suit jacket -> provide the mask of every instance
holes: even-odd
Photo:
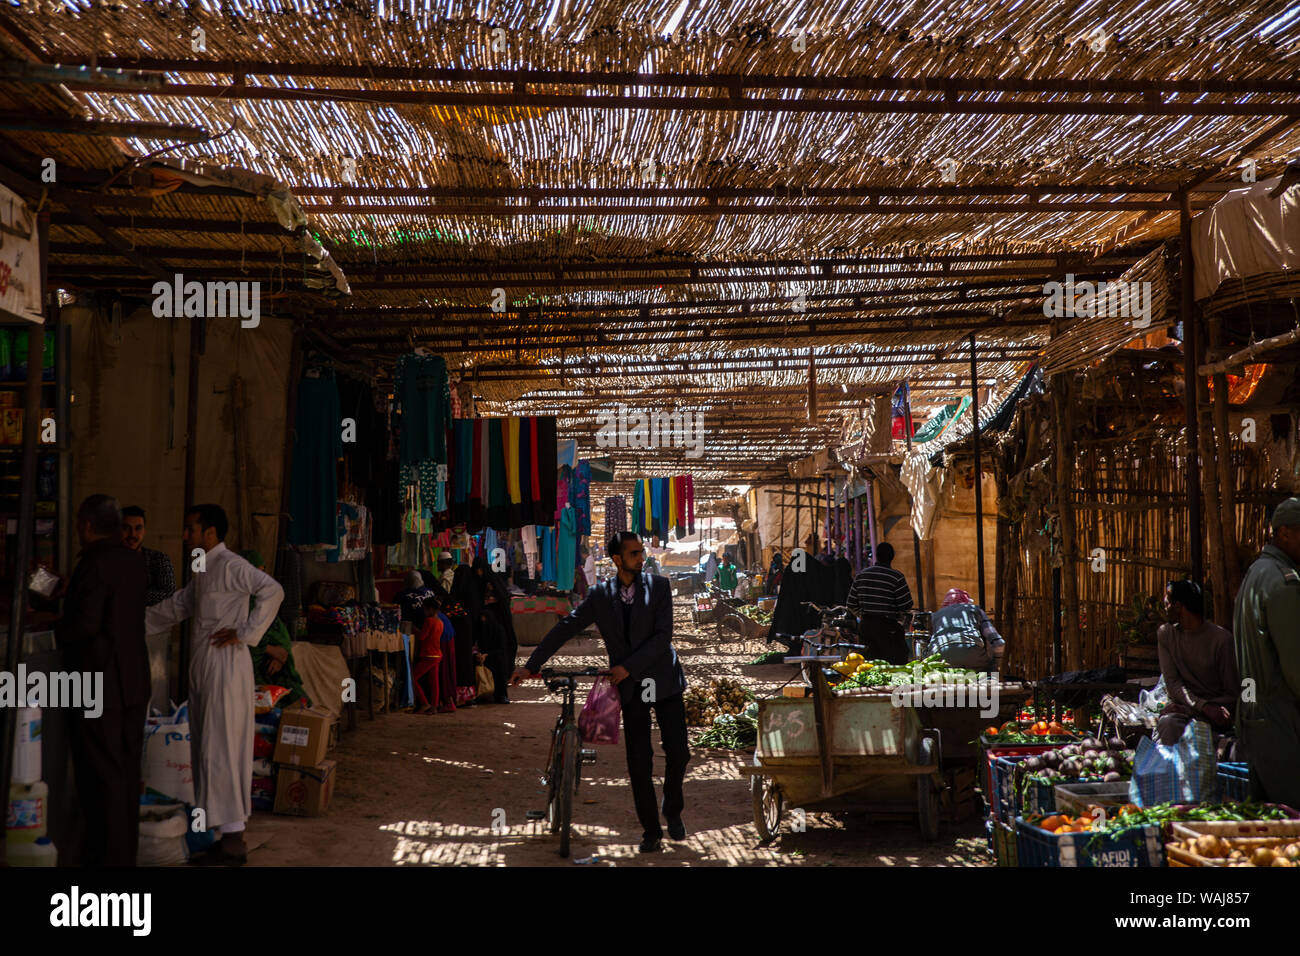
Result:
[[[526,663],[528,670],[534,674],[568,641],[594,622],[606,644],[610,666],[623,666],[631,675],[618,686],[624,699],[642,694],[642,680],[653,679],[656,699],[664,699],[681,693],[687,688],[684,673],[672,643],[672,602],[670,581],[665,577],[642,573],[637,580],[629,627],[625,633],[622,603],[617,576],[590,588],[584,601],[547,633]]]
[[[147,704],[151,695],[151,676],[145,634],[145,616],[148,573],[144,555],[106,538],[88,545],[82,552],[66,592],[63,617],[56,626],[56,636],[65,666],[74,671],[98,671],[104,674],[104,706],[109,709]]]

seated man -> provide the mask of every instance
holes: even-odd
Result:
[[[1169,623],[1162,625],[1157,632],[1159,662],[1169,701],[1156,727],[1160,741],[1168,746],[1181,738],[1190,720],[1205,719],[1220,733],[1231,730],[1240,685],[1231,632],[1205,620],[1202,590],[1193,581],[1181,580],[1168,583],[1164,603]]]
[[[985,613],[963,589],[949,589],[945,597],[941,609],[931,614],[931,637],[929,647],[930,653],[940,653],[950,666],[985,672],[997,672],[1005,649],[1005,643]]]
[[[301,706],[310,707],[311,702],[305,691],[302,680],[295,666],[292,653],[292,639],[283,620],[277,615],[271,622],[258,644],[250,648],[254,669],[254,676],[256,685],[269,685],[285,687],[289,691],[276,706],[286,709],[302,702]],[[259,570],[266,571],[265,562],[260,553],[254,549],[241,551],[241,556]],[[254,597],[250,602],[250,613],[256,602]]]

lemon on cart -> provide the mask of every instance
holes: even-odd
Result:
[[[863,662],[857,666],[855,673],[861,674],[869,671],[875,666],[870,662]]]
[[[851,664],[855,668],[864,663],[864,658],[859,654],[855,652],[847,654],[844,659],[844,663]]]

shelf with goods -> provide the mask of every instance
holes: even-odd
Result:
[[[27,336],[33,332],[45,335],[39,414],[33,558],[36,563],[67,574],[71,561],[71,524],[66,513],[70,491],[70,467],[66,424],[69,401],[68,327],[56,323],[43,329],[23,324],[0,323],[0,516],[4,521],[5,533],[0,542],[0,577],[9,582],[16,545],[22,474],[22,452],[26,374]]]

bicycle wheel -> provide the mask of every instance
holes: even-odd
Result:
[[[546,774],[547,792],[547,815],[549,830],[553,834],[558,831],[559,817],[556,811],[556,798],[558,790],[558,784],[562,771],[563,742],[562,727],[557,725],[552,734],[551,745]]]
[[[579,764],[581,758],[579,733],[576,726],[571,726],[565,729],[561,749],[561,775],[557,784],[555,804],[560,842],[559,852],[562,857],[568,857],[570,847],[571,817]]]

